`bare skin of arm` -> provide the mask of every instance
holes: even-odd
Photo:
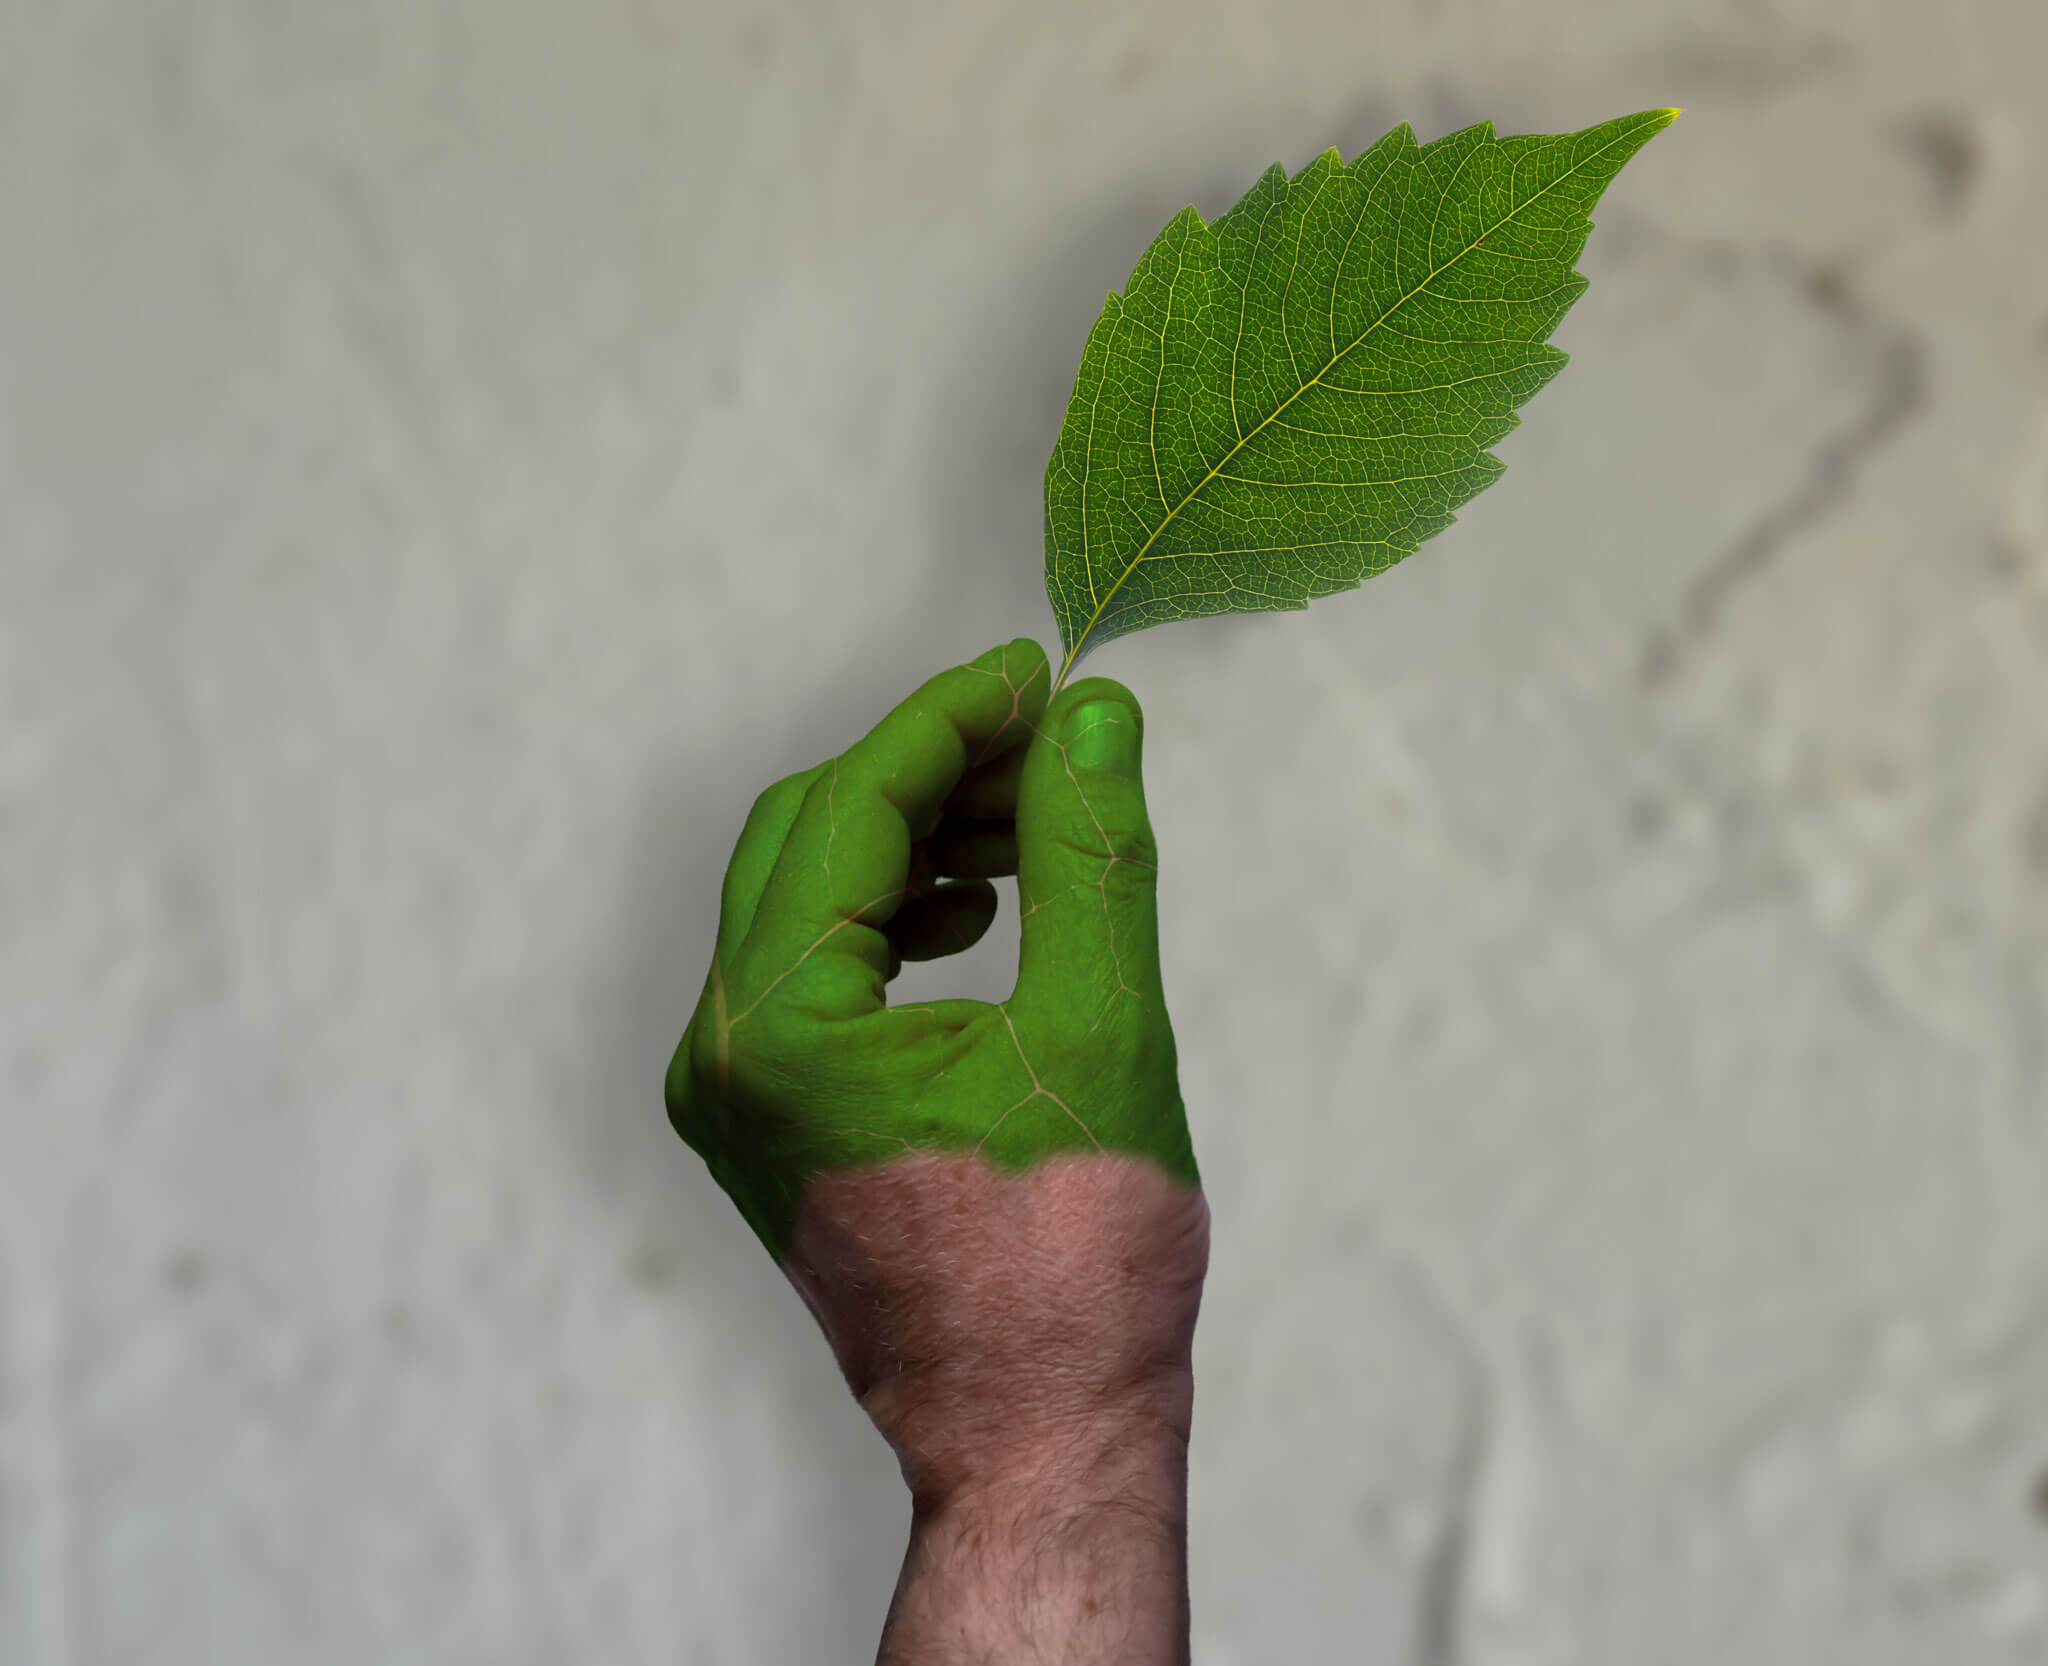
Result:
[[[1189,1603],[1186,1577],[1186,1473],[1193,1404],[1191,1349],[1210,1243],[1206,1199],[1140,1157],[1065,1156],[1013,1177],[972,1156],[922,1154],[816,1182],[805,1202],[788,1271],[830,1338],[851,1389],[897,1453],[914,1502],[911,1540],[882,1641],[881,1666],[974,1666],[992,1660],[1168,1666],[1188,1661]]]
[[[671,1125],[699,1154],[819,1320],[851,1389],[896,1453],[914,1502],[911,1541],[881,1644],[882,1666],[977,1666],[984,1661],[1150,1666],[1187,1661],[1186,1462],[1192,1415],[1191,1344],[1209,1251],[1209,1217],[1185,1119],[1158,961],[1155,846],[1140,782],[1142,714],[1129,690],[1107,678],[1082,679],[1049,703],[1044,650],[1022,638],[930,679],[845,754],[770,786],[755,803],[726,875],[711,971],[664,1085]],[[885,987],[903,964],[971,947],[995,916],[994,875],[1017,875],[1022,938],[1016,991],[1000,1004],[957,999],[888,1006]]]

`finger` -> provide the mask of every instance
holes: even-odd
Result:
[[[770,873],[791,830],[810,784],[829,766],[822,765],[774,782],[757,797],[747,817],[724,876],[716,941],[719,954],[729,962],[749,931]]]
[[[969,949],[986,934],[1000,906],[996,889],[985,880],[966,880],[944,884],[928,895],[906,905],[889,923],[887,933],[896,967],[906,961],[928,961]]]
[[[811,782],[762,893],[747,944],[780,979],[801,964],[818,970],[805,996],[819,1016],[849,1018],[880,1009],[888,959],[888,943],[880,930],[907,901],[912,846],[935,831],[949,797],[967,771],[1028,740],[1045,706],[1050,667],[1043,649],[1032,639],[1020,638],[929,679]]]
[[[1141,773],[1143,722],[1138,701],[1123,684],[1096,676],[1065,689],[1030,746],[1016,819],[1019,846],[1020,962],[1015,1004],[1054,1024],[1088,1032],[1127,1002],[1163,1013],[1156,898],[1158,853],[1147,811]],[[1090,763],[1076,741],[1074,727],[1096,730],[1099,740],[1118,736],[1128,743],[1128,769]],[[1103,697],[1117,702],[1105,715],[1080,721],[1084,705]]]
[[[948,801],[947,816],[988,820],[1013,820],[1028,746],[1020,744],[1007,749],[999,756],[966,773]]]
[[[975,822],[948,816],[925,844],[932,872],[940,876],[964,879],[983,879],[1016,874],[1018,863],[1018,844],[1014,822]]]

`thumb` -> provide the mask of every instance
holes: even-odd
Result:
[[[1163,1014],[1156,899],[1158,854],[1141,782],[1143,715],[1135,695],[1113,679],[1097,677],[1073,684],[1047,713],[1025,757],[1015,812],[1021,940],[1016,1005],[1055,1031],[1088,1032],[1137,1005]]]

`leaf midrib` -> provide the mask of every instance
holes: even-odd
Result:
[[[1347,356],[1390,316],[1432,283],[1436,277],[1463,258],[1482,242],[1485,236],[1516,218],[1523,209],[1538,201],[1610,148],[1633,134],[1618,135],[1579,163],[1575,164],[1498,221],[1485,227],[1474,241],[1431,272],[1413,288],[1384,310],[1339,352],[1333,354],[1322,368],[1232,446],[1162,519],[1101,600],[1074,643],[1074,654],[1069,656],[1066,665],[1071,667],[1087,637],[1122,584],[1146,557],[1151,545],[1186,504],[1193,500],[1232,458],[1239,451],[1288,408],[1294,401],[1320,382],[1321,376]],[[1081,517],[1083,525],[1085,570],[1086,505],[1084,500]],[[1066,666],[1062,668],[1060,682],[1064,682]]]

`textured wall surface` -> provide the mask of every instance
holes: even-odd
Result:
[[[2048,144],[2038,97],[2048,10],[2030,1],[1702,3],[672,5],[664,0],[11,0],[0,14],[0,1645],[7,1666],[869,1662],[902,1554],[909,1499],[802,1305],[660,1112],[660,1077],[704,979],[725,859],[759,788],[846,746],[924,677],[1022,632],[1056,643],[1042,589],[1041,478],[1089,323],[1176,208],[1219,214],[1270,164],[1358,150],[1392,125],[1557,132],[1656,105],[1688,110],[1608,188],[1557,343],[1574,357],[1497,450],[1509,472],[1405,565],[1303,612],[1160,626],[1092,659],[1144,700],[1167,988],[1216,1240],[1198,1347],[1190,1554],[1196,1659],[1436,1666],[1992,1666],[2048,1659]],[[903,997],[1007,995],[1018,935],[1007,911],[972,955],[908,969]]]

